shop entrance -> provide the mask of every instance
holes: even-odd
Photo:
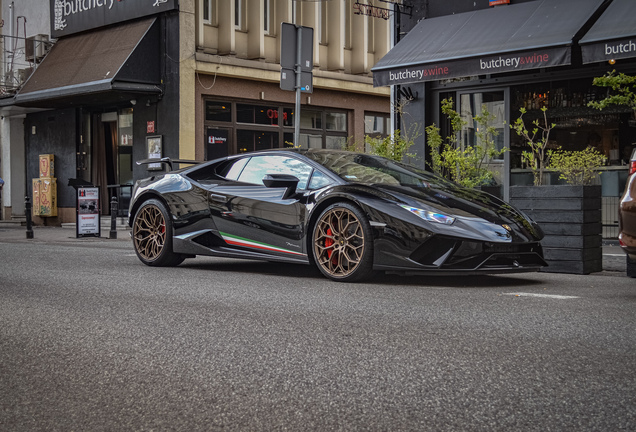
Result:
[[[77,156],[77,177],[100,188],[100,211],[102,215],[110,215],[110,201],[113,196],[117,197],[119,208],[119,215],[124,214],[129,204],[133,181],[132,148],[133,143],[132,122],[132,108],[112,112],[100,113],[82,113],[82,131]]]
[[[453,98],[454,108],[460,115],[464,123],[458,137],[458,143],[462,147],[483,145],[484,138],[494,141],[496,150],[508,149],[510,141],[510,128],[505,126],[509,123],[508,115],[510,111],[509,88],[496,88],[498,89],[479,90],[471,89],[448,92],[437,92],[435,98],[437,105],[434,122],[440,126],[442,136],[448,136],[452,130],[450,122],[441,112],[441,100],[449,98]],[[508,150],[501,155],[484,160],[484,164],[494,172],[496,184],[501,186],[501,196],[507,200],[509,196],[510,176],[510,156]],[[488,122],[487,126],[494,127],[495,133],[491,136],[485,137],[482,132],[485,125],[478,122],[475,118],[484,114],[484,109],[494,117]]]

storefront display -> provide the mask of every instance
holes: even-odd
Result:
[[[590,146],[606,156],[606,166],[623,167],[628,163],[629,157],[636,142],[636,128],[633,121],[633,111],[627,106],[613,106],[600,110],[589,106],[590,102],[601,100],[608,94],[607,88],[600,88],[592,86],[592,78],[564,82],[560,81],[545,83],[523,85],[512,87],[513,97],[510,116],[512,122],[518,117],[522,108],[526,111],[524,118],[527,124],[535,120],[543,121],[543,108],[548,122],[553,126],[547,148],[554,149],[559,148],[572,151],[582,150]],[[522,165],[520,155],[524,148],[524,144],[520,137],[512,135],[510,141],[511,157],[511,168],[527,168]]]
[[[207,160],[232,154],[275,148],[293,146],[294,119],[294,108],[284,106],[251,104],[241,102],[206,100],[205,105],[206,144],[205,151]],[[346,144],[349,115],[344,111],[313,108],[301,110],[299,145],[306,148],[342,148]]]

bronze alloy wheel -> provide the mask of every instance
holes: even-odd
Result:
[[[329,209],[321,215],[314,230],[313,242],[316,263],[325,274],[337,279],[345,279],[353,274],[363,260],[365,249],[365,238],[363,225],[357,215],[350,209],[344,206],[337,206]]]
[[[142,206],[134,221],[133,231],[133,235],[136,251],[142,258],[148,261],[154,261],[160,256],[166,244],[166,222],[163,214],[158,206],[153,204]]]

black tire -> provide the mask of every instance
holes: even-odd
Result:
[[[173,229],[169,213],[163,203],[156,199],[150,199],[142,204],[137,211],[134,218],[132,229],[132,234],[134,249],[139,259],[145,264],[149,266],[165,267],[178,265],[184,261],[185,256],[173,253],[172,246]]]
[[[370,225],[367,218],[359,208],[346,202],[340,202],[328,206],[320,215],[312,229],[312,239],[313,259],[315,264],[324,276],[335,281],[348,282],[360,281],[373,275],[373,238]]]

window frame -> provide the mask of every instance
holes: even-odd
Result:
[[[365,127],[364,134],[373,137],[378,137],[385,138],[390,135],[390,114],[377,112],[365,111],[364,114],[364,119]],[[375,119],[382,119],[383,128],[386,129],[381,132],[373,131],[367,131],[367,120],[370,116]]]
[[[272,34],[272,28],[271,21],[272,23],[271,14],[271,0],[263,0],[263,25],[264,35],[268,35]]]
[[[319,30],[318,33],[319,40],[319,44],[324,45],[328,45],[328,2],[323,0],[320,4],[320,9],[318,23]]]
[[[236,30],[243,31],[245,27],[244,24],[244,0],[234,0],[235,4],[234,23],[234,27]]]
[[[215,3],[213,5],[213,0],[202,0],[203,5],[201,13],[203,19],[203,23],[207,25],[211,25],[215,24],[213,18],[217,16],[214,12],[213,7]],[[207,6],[207,11],[208,15],[206,18],[206,4]]]

